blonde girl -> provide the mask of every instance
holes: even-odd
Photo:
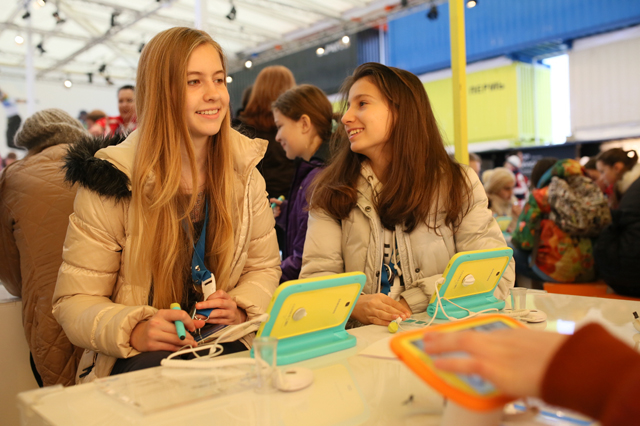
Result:
[[[162,358],[186,345],[195,346],[194,334],[206,321],[192,319],[185,310],[214,308],[205,323],[222,325],[239,324],[264,312],[278,283],[280,272],[273,217],[266,198],[264,180],[254,168],[266,150],[266,141],[246,139],[230,128],[225,59],[219,45],[204,32],[188,28],[172,28],[157,35],[145,46],[139,62],[136,93],[138,128],[120,145],[104,149],[79,143],[69,156],[67,178],[81,184],[70,220],[54,300],[54,314],[73,343],[86,349],[78,370],[77,382],[156,365]],[[204,301],[193,276],[194,245],[204,237],[204,259],[198,264],[207,268],[217,279],[217,291]],[[255,328],[229,335],[227,349],[233,351],[250,347]],[[181,320],[188,330],[186,340],[179,340],[174,323]],[[169,310],[172,302],[180,302],[184,310]]]

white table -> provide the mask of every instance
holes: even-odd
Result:
[[[19,407],[23,414],[22,425],[63,425],[67,426],[130,425],[194,425],[202,426],[212,424],[235,425],[408,425],[438,425],[442,410],[442,398],[397,360],[373,358],[357,355],[373,343],[390,336],[385,327],[369,326],[350,331],[358,338],[357,347],[298,363],[314,370],[315,381],[312,386],[302,391],[291,393],[276,392],[264,395],[249,389],[218,397],[205,399],[147,415],[107,395],[94,383],[67,388],[49,388],[19,394]],[[640,336],[631,325],[632,311],[640,311],[640,302],[529,292],[527,307],[541,309],[548,314],[548,322],[533,327],[567,331],[591,321],[599,322],[614,334],[630,345],[637,345],[634,339]],[[134,382],[155,377],[161,372],[161,367],[127,374],[120,377],[132,386]],[[517,424],[553,424],[539,419],[535,422]],[[246,352],[235,356],[249,356]]]

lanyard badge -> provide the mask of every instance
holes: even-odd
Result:
[[[205,200],[205,221],[198,241],[194,248],[191,267],[193,286],[198,293],[202,294],[202,300],[206,301],[210,295],[216,291],[216,282],[215,277],[207,268],[204,263],[205,251],[206,229],[208,221],[208,204]],[[194,310],[191,318],[207,320],[213,309],[205,309],[201,310]]]

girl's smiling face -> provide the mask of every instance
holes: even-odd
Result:
[[[187,65],[187,83],[185,113],[187,124],[192,140],[196,143],[206,142],[207,138],[218,133],[228,110],[229,102],[229,96],[226,84],[226,77],[219,54],[211,44],[202,44],[193,50]]]
[[[387,101],[376,85],[367,77],[363,77],[355,82],[349,90],[347,110],[342,118],[350,143],[352,151],[364,155],[372,161],[376,161],[384,156],[390,157],[391,147],[386,145],[392,129],[392,115]]]

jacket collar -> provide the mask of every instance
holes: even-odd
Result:
[[[83,139],[72,146],[66,158],[66,180],[72,183],[78,182],[83,186],[105,196],[114,198],[118,200],[131,197],[131,186],[130,177],[132,172],[135,153],[139,138],[139,131],[137,130],[128,135],[125,141],[115,146],[108,141]],[[266,152],[268,142],[260,139],[249,139],[231,128],[230,133],[230,144],[232,151],[234,171],[244,182]],[[149,176],[150,182],[153,180],[153,176]]]
[[[640,163],[637,163],[632,169],[628,171],[623,175],[622,179],[617,182],[617,188],[621,194],[624,194],[627,190],[640,176]]]

